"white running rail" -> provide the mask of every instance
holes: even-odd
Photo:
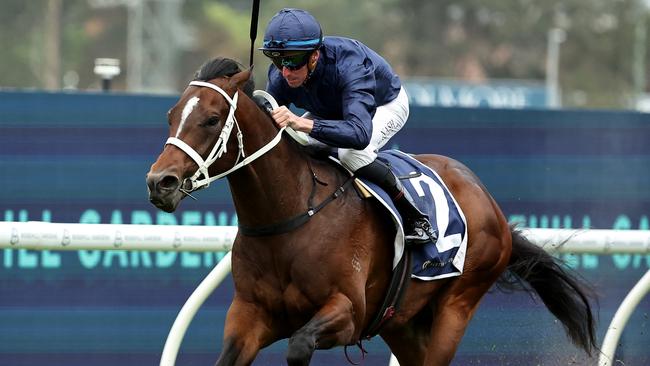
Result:
[[[191,295],[183,306],[173,324],[165,344],[161,357],[160,365],[175,365],[176,359],[185,333],[196,313],[208,297],[231,271],[231,252],[228,252],[217,265],[199,285]]]
[[[42,250],[117,250],[172,251],[192,251],[205,252],[230,250],[238,229],[234,226],[196,226],[162,225],[94,224],[62,223],[52,223],[36,221],[22,222],[0,222],[0,248]],[[533,242],[550,251],[556,251],[564,253],[577,253],[608,254],[613,253],[650,254],[650,231],[634,230],[524,229],[525,235]],[[556,245],[565,241],[563,245]]]
[[[231,226],[191,226],[169,225],[138,225],[116,224],[82,224],[54,223],[32,221],[28,222],[0,222],[0,248],[42,250],[132,250],[155,251],[229,251],[237,233],[237,227]]]
[[[75,224],[36,222],[0,222],[0,248],[42,250],[134,250],[157,251],[229,251],[238,229],[231,226],[206,226]],[[524,229],[524,233],[531,241],[547,250],[565,253],[577,253],[609,254],[616,253],[639,254],[650,254],[650,231],[640,231],[632,230]],[[174,366],[185,332],[199,308],[230,271],[230,254],[229,252],[197,287],[179,313],[170,331],[162,353],[160,366]],[[638,304],[650,290],[650,271],[648,271],[629,293],[617,311],[604,339],[599,366],[612,366],[617,343],[628,320]],[[397,360],[391,356],[390,366],[398,366]]]
[[[631,315],[634,311],[639,303],[650,291],[650,270],[648,270],[638,283],[632,289],[625,298],[614,315],[613,319],[608,328],[601,349],[601,354],[599,360],[599,366],[610,366],[614,365],[614,358],[619,339]]]

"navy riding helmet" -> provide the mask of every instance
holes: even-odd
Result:
[[[286,51],[312,51],[321,47],[323,38],[321,27],[318,21],[308,12],[302,9],[288,8],[284,8],[272,17],[266,29],[264,37],[263,46],[259,49],[265,52],[263,53],[270,57],[282,56]]]

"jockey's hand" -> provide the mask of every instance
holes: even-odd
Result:
[[[313,121],[309,119],[301,117],[296,115],[290,110],[285,106],[281,106],[270,112],[276,124],[281,128],[286,126],[292,128],[293,130],[300,131],[307,133],[310,133],[313,127]]]

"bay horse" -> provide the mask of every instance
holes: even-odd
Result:
[[[355,189],[342,189],[349,177],[327,161],[307,154],[302,147],[277,128],[272,119],[251,97],[253,86],[250,69],[244,70],[236,61],[218,57],[203,65],[168,114],[169,140],[146,176],[150,202],[164,211],[173,212],[183,198],[225,175],[229,184],[240,227],[232,248],[232,275],[235,291],[225,322],[223,346],[217,365],[251,365],[259,350],[278,340],[288,338],[287,365],[308,365],[315,350],[357,344],[378,312],[390,281],[396,228],[387,213],[378,209],[377,201],[363,198]],[[571,340],[590,355],[595,348],[595,324],[590,303],[591,292],[577,276],[563,267],[562,263],[531,242],[509,224],[495,201],[476,175],[459,162],[440,155],[416,155],[415,158],[437,172],[455,197],[467,220],[468,243],[464,272],[458,276],[432,281],[410,279],[398,310],[379,332],[401,365],[448,365],[452,360],[467,326],[482,298],[495,283],[506,285],[519,281],[540,297],[547,307],[562,323]],[[313,202],[327,202],[318,213],[306,215]],[[251,229],[260,228],[255,236],[250,234]]]

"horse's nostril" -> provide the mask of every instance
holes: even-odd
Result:
[[[157,185],[157,189],[160,191],[172,191],[177,189],[179,185],[179,180],[177,177],[170,175],[166,175],[168,176],[165,176],[159,181]]]

